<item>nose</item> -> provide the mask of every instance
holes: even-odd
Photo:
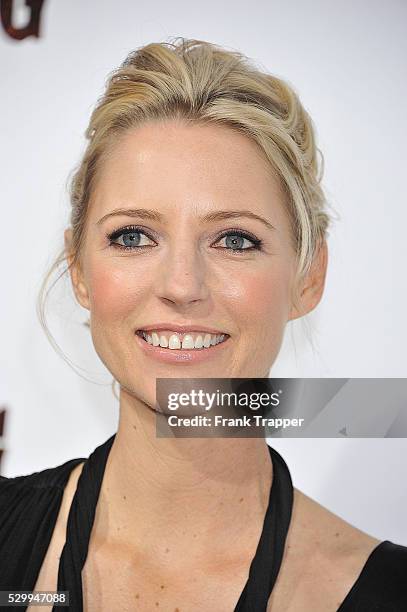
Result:
[[[192,303],[205,301],[208,297],[209,293],[208,281],[208,270],[203,256],[197,249],[195,245],[188,241],[173,246],[165,255],[165,260],[160,262],[160,270],[155,288],[158,296],[163,300],[173,303],[180,306],[184,306]]]

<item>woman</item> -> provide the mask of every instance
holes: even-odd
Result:
[[[202,41],[178,39],[174,43],[150,44],[132,53],[109,80],[105,93],[93,112],[87,132],[88,147],[73,180],[71,225],[65,232],[65,248],[55,266],[66,259],[76,299],[90,314],[90,328],[95,350],[120,386],[120,415],[117,433],[93,452],[88,460],[78,458],[40,473],[0,481],[0,588],[69,591],[71,610],[262,611],[407,610],[407,590],[403,577],[407,569],[407,547],[377,540],[342,520],[294,488],[285,461],[261,438],[156,438],[156,378],[234,378],[267,377],[280,349],[286,323],[313,310],[322,298],[327,266],[326,238],[329,219],[321,186],[312,123],[294,91],[281,80],[258,71],[244,57]]]

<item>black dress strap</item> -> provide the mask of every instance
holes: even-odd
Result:
[[[286,539],[291,519],[293,502],[293,485],[288,467],[281,455],[273,448],[268,446],[273,466],[273,477],[268,506],[264,519],[263,528],[256,552],[250,567],[248,580],[240,597],[234,612],[266,612],[268,600],[271,594],[279,572],[283,556]]]
[[[248,579],[235,608],[234,612],[266,612],[267,603],[277,578],[282,560],[286,538],[291,518],[293,499],[293,487],[289,470],[285,462],[276,450],[268,446],[273,467],[273,477],[268,506],[264,519],[262,531],[255,555],[250,566]],[[94,450],[84,464],[77,486],[68,517],[66,541],[61,555],[58,572],[58,591],[69,591],[69,611],[74,612],[83,612],[83,598],[81,573],[86,561],[91,532],[94,521],[96,508],[106,464],[111,447],[115,438],[115,434]],[[60,608],[54,607],[52,612],[59,612]]]
[[[116,434],[114,434],[104,443],[96,448],[85,462],[80,476],[78,480],[76,491],[71,504],[67,524],[66,539],[59,562],[57,591],[69,591],[69,612],[83,612],[83,598],[81,572],[85,564],[87,555],[91,532],[94,521],[97,503],[108,456]],[[53,612],[60,612],[60,607],[53,606]]]

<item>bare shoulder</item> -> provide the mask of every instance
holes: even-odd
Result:
[[[72,471],[65,487],[60,508],[51,540],[40,571],[38,577],[34,590],[56,590],[59,560],[65,540],[67,520],[72,500],[76,490],[78,480],[82,470],[84,463],[79,463]]]
[[[292,518],[287,538],[284,556],[280,571],[269,605],[273,604],[273,610],[280,612],[301,612],[305,609],[311,609],[315,612],[335,612],[343,601],[357,579],[370,554],[381,541],[355,527],[300,491],[294,488],[294,498]]]
[[[359,548],[365,545],[369,547],[379,543],[381,541],[352,525],[316,501],[294,487],[294,498],[292,519],[290,531],[290,535],[302,533],[307,543],[310,541],[316,546],[322,545],[328,554],[332,554],[335,557]]]

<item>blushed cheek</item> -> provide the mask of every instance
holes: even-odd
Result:
[[[279,326],[284,325],[287,319],[289,310],[289,285],[287,272],[281,271],[269,271],[266,273],[262,271],[259,273],[245,275],[240,279],[238,285],[235,284],[234,289],[229,296],[236,301],[236,313],[240,313],[240,318],[243,318],[244,322],[248,329],[256,329],[263,326],[267,329],[271,326]]]
[[[286,274],[273,274],[262,282],[254,284],[251,289],[253,297],[254,311],[253,316],[257,318],[259,329],[257,331],[257,337],[256,360],[262,372],[267,372],[264,376],[269,376],[269,372],[276,361],[280,351],[284,335],[285,328],[288,318],[290,303],[289,297],[290,295],[288,279]]]
[[[136,274],[136,270],[120,269],[116,266],[111,266],[104,262],[103,265],[95,265],[89,269],[88,282],[90,297],[90,303],[92,315],[95,319],[113,324],[116,322],[121,324],[129,317],[133,317],[137,311],[137,307],[146,295],[148,287],[148,280],[145,275]]]

